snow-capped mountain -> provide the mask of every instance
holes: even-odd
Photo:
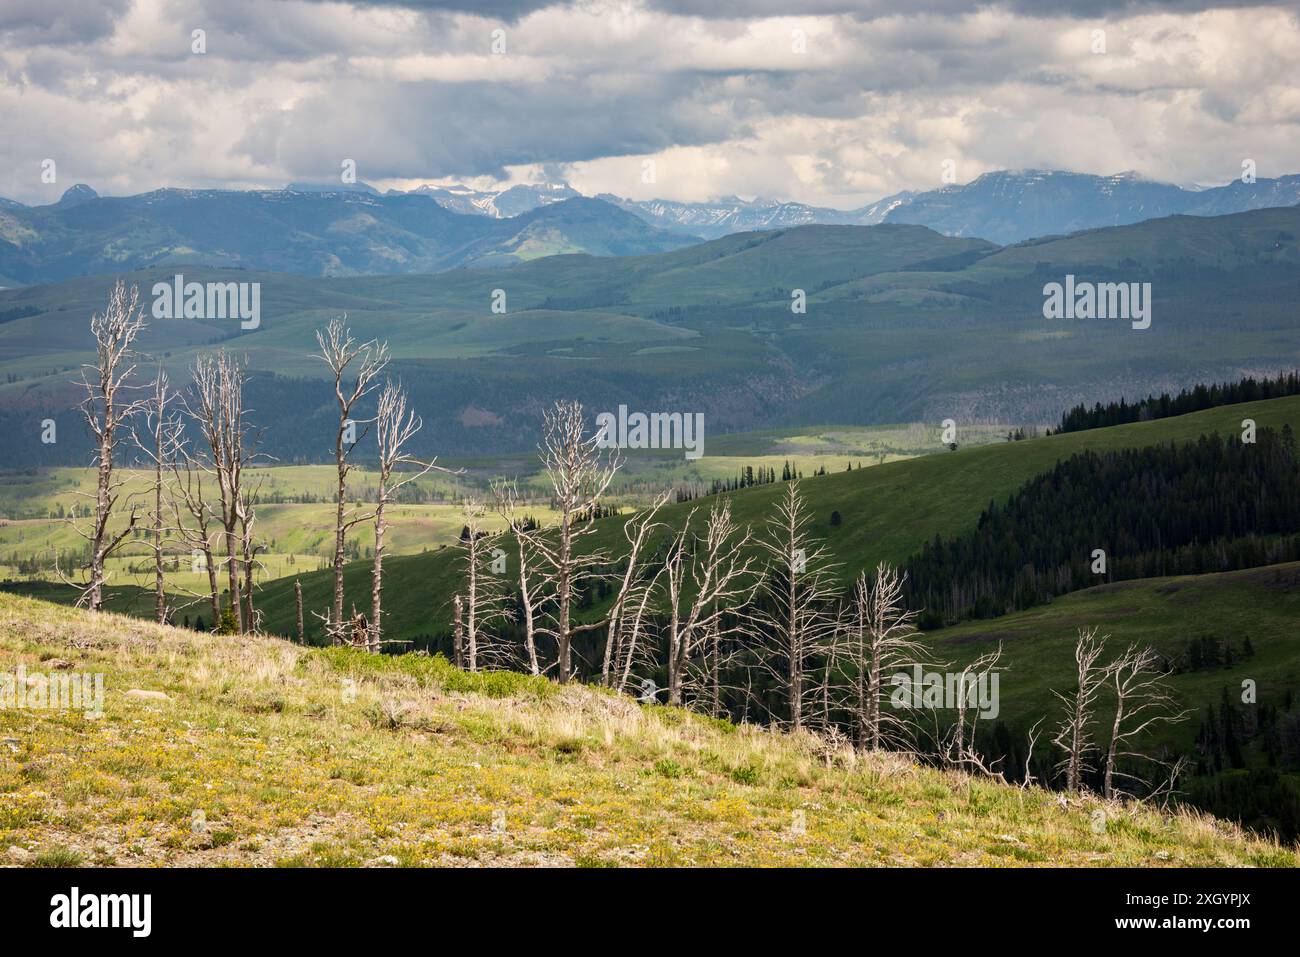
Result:
[[[979,237],[1003,244],[1091,228],[1121,225],[1175,214],[1216,215],[1300,203],[1300,176],[1294,175],[1199,190],[1153,181],[1131,172],[1105,176],[1046,170],[1012,170],[987,173],[964,185],[953,185],[922,192],[900,192],[858,209],[843,210],[764,198],[749,200],[731,196],[705,202],[683,202],[659,199],[634,200],[603,193],[597,197],[665,230],[711,239],[737,232],[811,225],[872,225],[884,222],[924,225],[946,235]],[[517,185],[498,192],[480,192],[461,186],[419,188],[450,210],[504,218],[580,194],[566,183]]]
[[[447,186],[423,185],[406,193],[427,195],[446,208],[460,214],[488,216],[494,218],[510,218],[556,202],[578,197],[583,195],[565,183],[517,184],[500,191],[481,191],[459,184]],[[401,191],[390,190],[387,195],[401,195]]]
[[[635,214],[653,225],[710,239],[737,232],[780,228],[813,224],[854,224],[853,213],[792,202],[784,202],[762,198],[747,201],[733,195],[706,203],[688,203],[663,200],[636,201],[608,194],[599,194],[599,198]]]

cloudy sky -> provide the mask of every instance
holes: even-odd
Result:
[[[383,188],[460,180],[475,185],[565,178],[584,192],[699,201],[724,194],[759,195],[850,208],[903,189],[933,189],[951,160],[959,183],[992,169],[1044,167],[1099,173],[1130,171],[1185,185],[1227,183],[1253,158],[1261,178],[1300,171],[1300,13],[1296,3],[1253,5],[1176,0],[1021,0],[984,6],[953,0],[580,0],[571,4],[505,0],[386,3],[283,0],[0,0],[0,195],[30,203],[51,202],[72,183],[86,182],[104,194],[128,194],[165,186],[275,187],[292,180],[337,180],[342,161],[355,160],[360,179]],[[41,182],[45,159],[56,161],[57,182]],[[196,30],[202,30],[207,52],[194,53]],[[654,182],[645,182],[646,160],[654,160]]]

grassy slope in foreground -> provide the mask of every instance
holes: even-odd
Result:
[[[1280,428],[1288,423],[1300,433],[1300,397],[1288,397],[1216,408],[1165,419],[939,453],[853,471],[806,479],[800,486],[816,519],[811,532],[823,538],[848,577],[883,560],[900,563],[936,535],[951,536],[974,528],[981,512],[993,499],[1001,503],[1034,476],[1050,470],[1059,461],[1085,449],[1100,452],[1173,441],[1193,441],[1206,432],[1240,433],[1242,419],[1253,418],[1260,427]],[[385,561],[385,632],[391,638],[408,638],[448,628],[453,594],[460,587],[462,560],[456,549],[395,558]],[[760,529],[785,491],[784,483],[744,490],[731,496],[737,521]],[[260,600],[270,630],[287,635],[294,628],[293,583],[290,578],[267,583]],[[347,565],[344,582],[349,599],[368,609],[371,561]],[[301,575],[306,609],[327,607],[332,587],[332,571]],[[588,543],[618,555],[626,547],[619,520],[604,520]],[[665,508],[663,521],[681,523],[693,506],[706,514],[712,498]],[[840,512],[842,525],[830,525],[831,511]]]
[[[506,673],[468,675],[429,657],[373,658],[351,651],[311,651],[275,639],[217,638],[106,614],[99,617],[38,601],[0,595],[2,669],[52,670],[60,657],[71,671],[105,673],[105,718],[91,721],[79,714],[0,710],[0,842],[8,862],[104,864],[365,864],[540,864],[821,865],[844,864],[1295,865],[1297,854],[1204,817],[1114,806],[1101,834],[1091,827],[1096,803],[914,767],[901,757],[818,751],[813,740],[739,728],[672,709],[642,706],[604,692]],[[131,689],[166,693],[168,700],[130,696]],[[497,809],[507,816],[504,834],[491,828]],[[792,829],[796,809],[804,811],[805,833]],[[356,680],[354,700],[341,693],[347,678]],[[196,811],[208,822],[200,834],[191,828]]]

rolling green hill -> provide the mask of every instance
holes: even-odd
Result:
[[[388,339],[398,374],[431,428],[421,434],[420,454],[479,455],[532,448],[542,408],[558,398],[577,398],[592,412],[617,408],[703,412],[707,435],[833,422],[861,425],[906,421],[1048,423],[1071,405],[1277,371],[1300,361],[1293,330],[1300,287],[1300,209],[1283,207],[1214,218],[1174,217],[1006,247],[942,236],[919,226],[813,226],[732,236],[650,256],[545,255],[508,269],[458,269],[433,275],[321,278],[185,267],[187,279],[262,282],[262,324],[250,332],[231,321],[156,320],[141,344],[181,378],[195,355],[221,344],[246,356],[255,374],[249,388],[267,449],[282,461],[319,461],[327,450],[331,395],[321,381],[322,365],[311,358],[315,328],[343,312],[359,335]],[[14,437],[13,464],[82,464],[85,452],[68,382],[88,353],[87,318],[106,296],[107,277],[0,292],[0,415],[0,426]],[[1122,321],[1043,319],[1043,288],[1070,273],[1088,281],[1151,282],[1152,328],[1138,332]],[[171,266],[127,273],[145,292],[177,271]],[[41,445],[35,423],[53,416],[65,437],[55,446]],[[807,312],[791,311],[795,289],[807,294]],[[495,289],[506,296],[506,314],[490,311]],[[548,247],[545,238],[519,244],[530,255]]]
[[[1178,417],[928,455],[864,469],[805,479],[800,486],[816,518],[813,531],[824,538],[841,566],[844,581],[882,560],[898,564],[936,535],[950,536],[971,528],[989,501],[1005,499],[1031,478],[1078,451],[1137,447],[1159,442],[1189,441],[1209,432],[1239,432],[1242,419],[1254,417],[1259,427],[1300,429],[1300,396],[1209,409]],[[412,638],[445,630],[449,626],[451,597],[460,584],[456,550],[391,558],[385,564],[385,631],[392,638]],[[734,514],[741,523],[759,527],[784,489],[781,483],[730,493]],[[261,600],[271,630],[284,634],[292,631],[292,580],[269,582]],[[306,608],[325,608],[332,586],[330,572],[301,575]],[[624,542],[619,519],[601,521],[590,545],[616,554]],[[360,603],[369,593],[370,562],[357,562],[346,567],[346,588]],[[694,505],[707,511],[710,499],[670,506],[662,514],[666,522],[681,522]],[[831,526],[830,512],[839,511],[843,523]]]

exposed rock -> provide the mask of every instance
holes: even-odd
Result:
[[[135,689],[131,689],[126,692],[126,697],[143,700],[160,701],[170,702],[172,699],[165,693],[158,691]]]

